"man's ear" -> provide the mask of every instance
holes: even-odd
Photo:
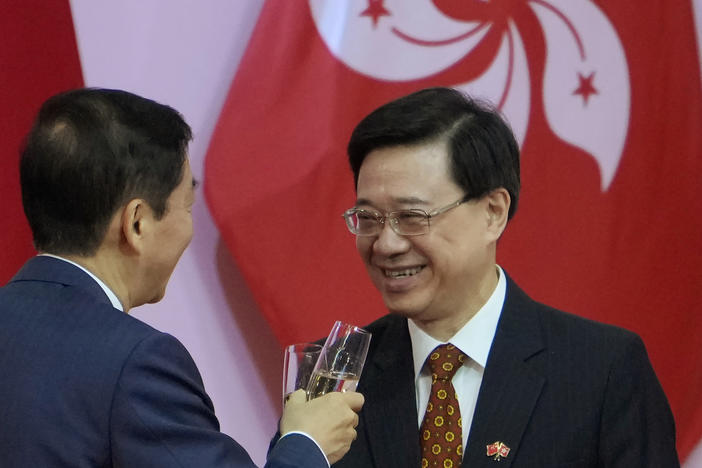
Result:
[[[509,208],[511,204],[511,198],[507,190],[501,187],[492,191],[486,196],[487,204],[488,227],[488,231],[494,236],[495,240],[499,239],[506,226],[508,219]]]
[[[149,230],[152,219],[152,213],[148,204],[142,199],[132,199],[122,208],[121,223],[121,233],[126,247],[139,253],[143,250],[144,246],[145,235]]]

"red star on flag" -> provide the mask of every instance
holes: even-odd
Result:
[[[360,16],[368,16],[372,18],[373,22],[373,26],[376,27],[379,19],[382,16],[391,16],[390,12],[384,7],[384,0],[368,0],[368,7],[362,12],[361,12]]]
[[[585,107],[587,105],[589,97],[594,94],[599,94],[597,90],[593,85],[593,83],[595,72],[590,73],[587,77],[578,72],[579,83],[579,87],[573,91],[573,95],[581,95],[583,98]]]

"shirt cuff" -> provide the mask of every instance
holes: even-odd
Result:
[[[289,431],[280,438],[282,439],[286,437],[291,434],[298,434],[306,437],[312,441],[317,447],[322,454],[326,462],[328,467],[330,467],[330,465],[329,461],[321,447],[318,443],[313,437],[306,433],[301,431]]]

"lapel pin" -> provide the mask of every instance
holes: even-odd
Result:
[[[509,453],[510,448],[502,442],[498,441],[493,443],[486,446],[487,450],[487,456],[492,457],[494,460],[499,461],[503,458],[506,458]]]

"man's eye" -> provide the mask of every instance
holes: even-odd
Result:
[[[373,214],[369,212],[365,212],[361,211],[356,213],[357,218],[361,221],[373,221],[377,219]]]
[[[404,212],[399,212],[396,216],[399,222],[405,224],[418,224],[422,223],[426,220],[426,216],[421,213],[409,211]]]
[[[378,218],[371,212],[367,212],[361,211],[356,213],[357,225],[362,228],[365,227],[370,227],[378,223]]]

